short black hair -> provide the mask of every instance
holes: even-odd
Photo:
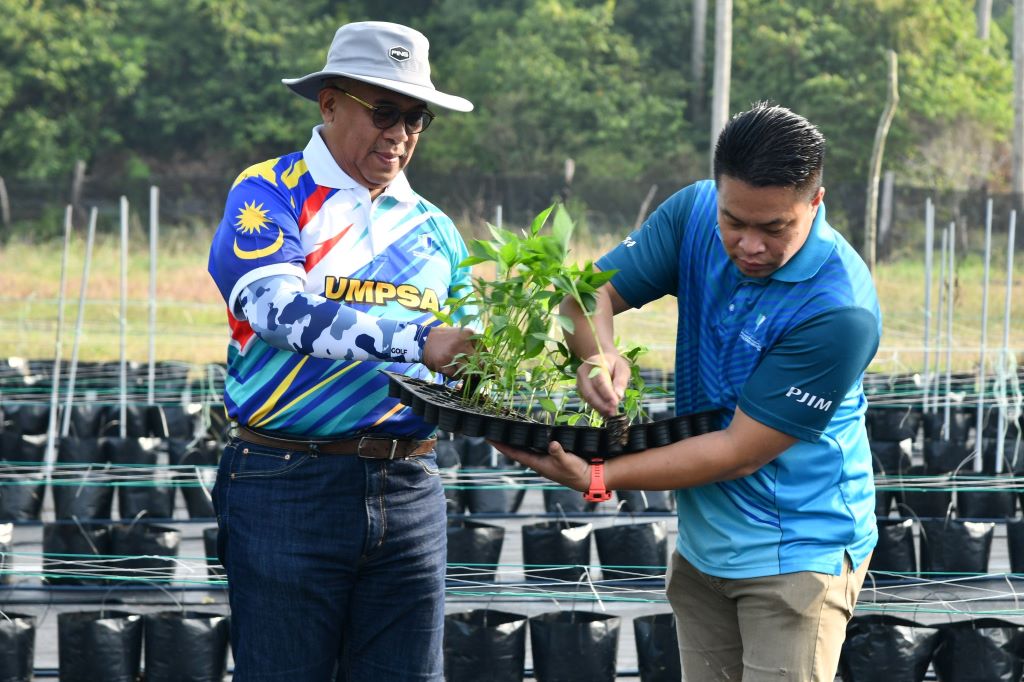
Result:
[[[713,170],[716,184],[724,174],[755,187],[777,186],[793,188],[801,192],[815,193],[821,185],[825,152],[825,139],[817,127],[801,116],[784,107],[763,101],[754,104],[750,110],[735,115],[722,130],[715,148]]]

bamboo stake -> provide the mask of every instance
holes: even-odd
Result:
[[[126,197],[121,195],[120,202],[120,314],[119,318],[120,336],[120,375],[119,379],[120,395],[120,415],[119,434],[122,439],[127,437],[127,375],[126,342],[127,318],[127,273],[128,261],[127,257],[128,239],[128,223],[129,205]]]
[[[981,330],[978,376],[977,386],[978,390],[975,451],[974,470],[977,474],[982,471],[983,423],[984,411],[984,397],[986,389],[986,371],[985,367],[987,340],[988,301],[990,272],[993,199],[989,198],[986,207],[984,260],[983,291]]]
[[[955,277],[956,225],[954,221],[949,224],[949,245],[947,275],[947,327],[946,384],[943,429],[943,439],[948,441],[950,430],[951,408],[951,389],[953,334],[954,291]]]
[[[1000,394],[997,428],[997,443],[996,474],[1001,472],[1003,463],[1007,425],[1007,408],[1008,392],[1007,377],[1008,373],[1014,370],[1014,363],[1010,362],[1010,354],[1009,345],[1014,258],[1016,218],[1016,211],[1011,211],[1008,233],[1005,300],[1004,305],[1004,327],[1001,360],[999,368]]]
[[[927,197],[925,207],[925,272],[924,321],[924,334],[923,345],[924,359],[923,363],[924,371],[922,391],[924,399],[923,400],[922,411],[927,413],[929,408],[930,370],[931,295],[932,291],[932,273],[934,242],[934,214],[932,200]]]
[[[67,266],[72,226],[72,207],[69,203],[65,211],[63,252],[61,261],[59,290],[58,295],[58,309],[54,357],[53,374],[45,456],[46,469],[49,473],[56,460],[57,415],[59,402],[59,388],[61,380],[61,369],[64,317],[64,307],[66,291]]]
[[[155,186],[150,186],[150,266],[149,299],[148,379],[147,404],[154,405],[155,377],[155,347],[157,304],[157,264],[158,242],[159,189]]]
[[[88,281],[97,220],[97,208],[93,207],[90,211],[87,234],[86,245],[78,305],[71,361],[69,371],[67,394],[61,429],[61,436],[69,436],[71,412],[75,388],[80,344],[85,314],[85,304],[87,296]]]

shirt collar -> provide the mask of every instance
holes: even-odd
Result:
[[[314,127],[309,141],[303,152],[303,156],[312,179],[316,185],[337,189],[359,189],[368,190],[349,176],[335,161],[322,137],[321,132],[323,124]],[[403,170],[396,177],[385,189],[382,195],[392,197],[399,201],[415,201],[416,196]]]
[[[818,272],[835,248],[835,234],[833,228],[827,223],[825,206],[822,202],[818,208],[806,241],[796,254],[782,267],[770,275],[771,279],[786,282],[800,282],[811,278]]]

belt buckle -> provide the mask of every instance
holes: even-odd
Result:
[[[395,438],[388,439],[369,436],[363,436],[360,440],[357,449],[358,456],[362,458],[377,459],[383,459],[394,460],[397,447],[399,443],[399,439]],[[363,449],[364,445],[368,445],[374,442],[380,442],[382,441],[390,441],[390,448],[387,457],[380,457],[370,454],[364,454]]]

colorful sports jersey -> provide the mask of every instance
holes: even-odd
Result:
[[[402,173],[375,199],[337,166],[316,127],[305,150],[254,165],[239,175],[229,193],[223,219],[214,237],[208,267],[227,305],[230,336],[225,400],[229,416],[244,425],[304,437],[340,437],[371,431],[400,436],[425,437],[434,429],[387,395],[385,369],[430,379],[430,372],[421,364],[391,360],[418,359],[419,353],[390,347],[399,337],[413,344],[416,328],[438,323],[433,313],[441,308],[451,292],[468,283],[469,271],[457,265],[468,255],[463,241],[449,217],[413,191]],[[295,337],[292,350],[275,347],[256,335],[241,311],[255,309],[254,300],[269,289],[264,284],[290,281],[300,282],[307,297],[300,295],[291,305],[270,311],[270,317],[287,315]],[[349,307],[344,328],[320,327],[313,306],[324,299]],[[316,347],[318,338],[344,342],[357,351],[330,358],[298,353],[294,349]],[[351,358],[381,358],[377,362]]]
[[[681,190],[659,207],[642,227],[596,263],[604,270],[619,270],[611,282],[625,301],[636,308],[669,293],[678,296],[676,375],[676,412],[682,414],[718,409],[726,427],[737,406],[756,420],[800,440],[751,476],[678,491],[678,551],[702,572],[725,578],[748,578],[808,570],[839,576],[847,552],[856,567],[868,556],[876,542],[873,475],[864,419],[866,404],[861,383],[863,373],[878,347],[881,317],[871,275],[853,248],[826,223],[824,204],[819,207],[805,245],[782,267],[767,278],[748,278],[730,261],[717,226],[717,193],[713,181],[703,181]]]

